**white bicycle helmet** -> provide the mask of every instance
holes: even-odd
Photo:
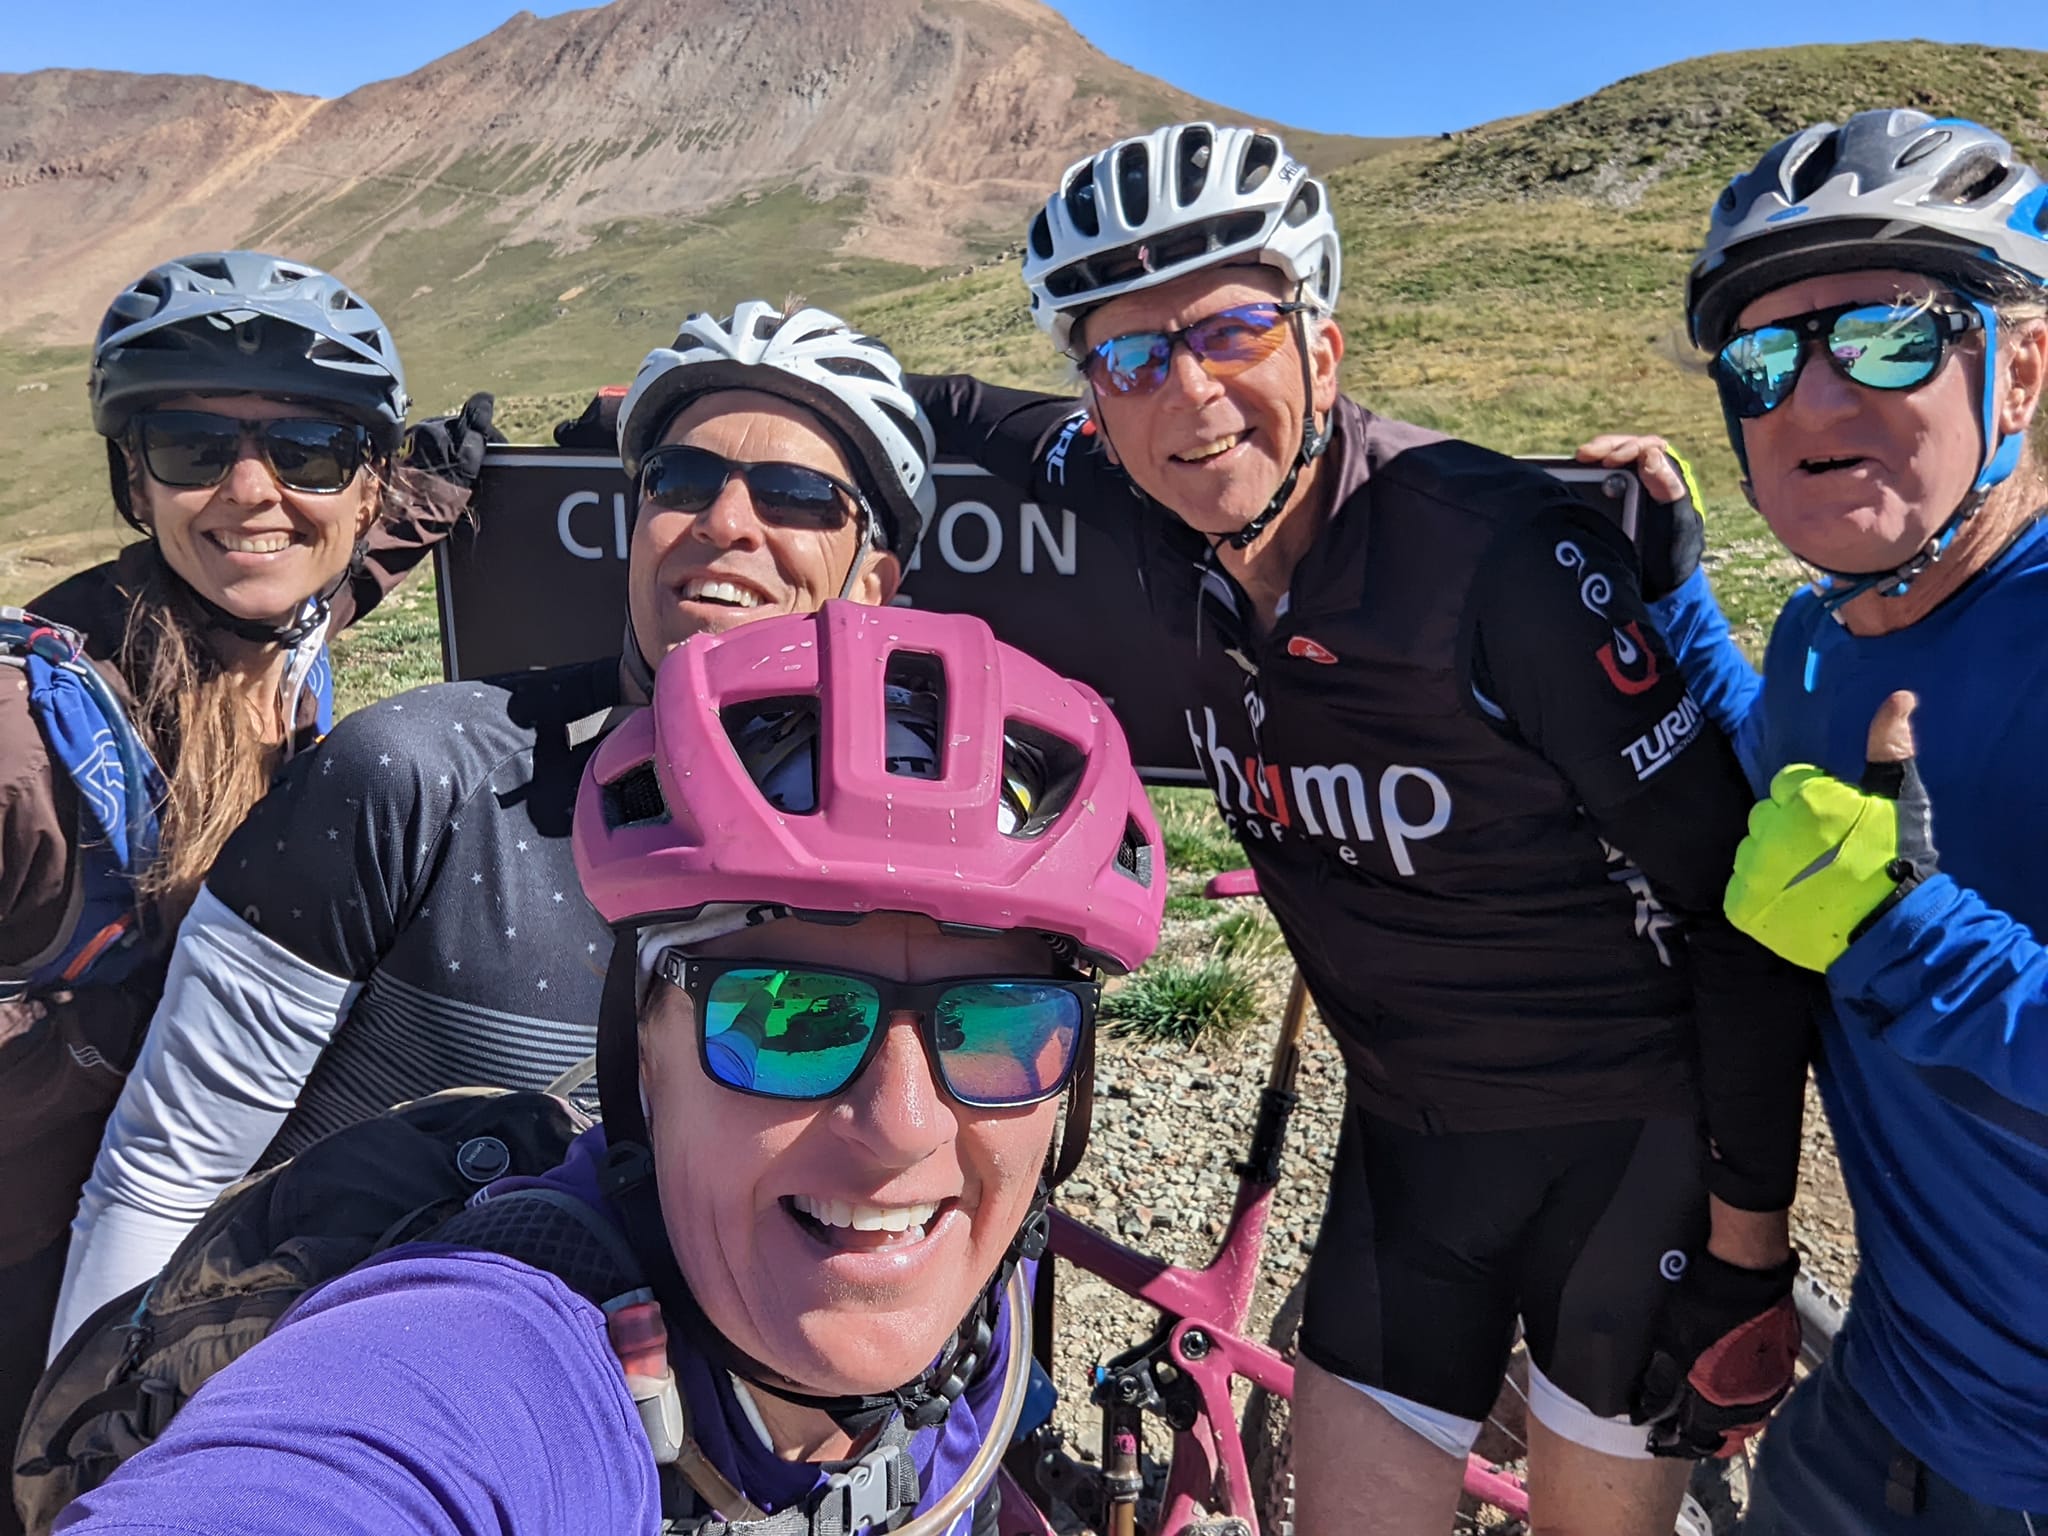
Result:
[[[2048,282],[2048,186],[2002,136],[1976,123],[1907,109],[1858,112],[1842,124],[1820,123],[1781,140],[1751,169],[1734,178],[1715,203],[1707,239],[1688,276],[1687,311],[1695,344],[1712,351],[1725,343],[1742,308],[1766,292],[1809,276],[1860,268],[1904,268],[1963,282],[2003,273],[2040,285]]]
[[[935,510],[936,492],[929,472],[936,441],[924,410],[904,387],[902,366],[886,346],[819,308],[806,308],[787,316],[764,300],[742,302],[727,321],[700,312],[687,317],[673,347],[653,350],[645,359],[618,415],[619,451],[627,474],[638,477],[641,463],[679,411],[700,394],[729,389],[756,390],[790,400],[822,415],[851,454],[857,484],[887,512],[887,526],[866,530],[871,538],[907,564]]]
[[[1325,189],[1271,132],[1199,122],[1169,126],[1124,140],[1070,167],[1029,230],[1023,267],[1034,319],[1062,353],[1071,352],[1073,323],[1086,311],[1113,298],[1213,266],[1253,262],[1276,267],[1301,291],[1301,297],[1327,311],[1335,307],[1341,279],[1341,242]]]
[[[381,448],[395,451],[402,437],[409,402],[395,340],[376,312],[340,280],[312,266],[249,250],[188,255],[153,268],[118,294],[100,323],[88,385],[95,429],[110,439],[120,438],[136,413],[158,400],[188,393],[244,392],[320,402],[368,428]]]

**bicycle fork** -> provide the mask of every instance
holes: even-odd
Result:
[[[1105,1511],[1104,1536],[1137,1536],[1137,1508],[1143,1485],[1141,1465],[1142,1409],[1133,1403],[1114,1400],[1104,1403],[1102,1456]]]

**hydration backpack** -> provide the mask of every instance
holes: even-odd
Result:
[[[21,668],[27,674],[29,706],[53,760],[75,788],[78,804],[70,914],[51,949],[18,966],[0,968],[0,999],[34,994],[90,980],[100,985],[120,983],[152,954],[152,922],[136,896],[135,882],[156,855],[159,808],[167,793],[163,775],[112,690],[85,654],[80,634],[13,608],[0,607],[0,666]]]
[[[500,1253],[548,1272],[602,1309],[660,1472],[665,1530],[692,1536],[830,1536],[897,1525],[919,1501],[918,1478],[900,1415],[867,1454],[832,1474],[807,1502],[768,1516],[753,1508],[696,1447],[666,1362],[666,1328],[623,1235],[596,1209],[559,1188],[518,1187],[477,1202],[478,1191],[501,1178],[536,1178],[557,1166],[592,1120],[564,1099],[540,1091],[468,1088],[437,1093],[332,1133],[292,1159],[241,1181],[220,1196],[154,1279],[105,1304],[81,1325],[50,1364],[30,1402],[14,1459],[14,1496],[28,1536],[44,1536],[66,1504],[106,1482],[122,1462],[154,1442],[203,1384],[264,1338],[303,1294],[389,1248],[422,1239]]]

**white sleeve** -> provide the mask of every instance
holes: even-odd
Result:
[[[154,1275],[221,1191],[246,1174],[274,1137],[361,987],[310,964],[261,933],[203,888],[179,931],[164,990],[140,1053],[112,1114],[76,1216],[51,1342],[51,1354],[100,1306]]]

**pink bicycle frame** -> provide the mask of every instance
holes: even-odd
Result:
[[[1155,1533],[1173,1536],[1203,1522],[1234,1516],[1257,1531],[1255,1498],[1232,1398],[1232,1379],[1242,1377],[1280,1397],[1292,1399],[1294,1369],[1274,1348],[1242,1336],[1254,1296],[1277,1173],[1278,1150],[1294,1100],[1293,1087],[1307,997],[1297,972],[1276,1046],[1251,1158],[1239,1166],[1240,1182],[1228,1226],[1216,1255],[1200,1270],[1167,1264],[1060,1212],[1051,1211],[1050,1252],[1158,1309],[1167,1327],[1167,1363],[1193,1387],[1199,1409],[1191,1428],[1175,1429],[1170,1466]],[[1464,1490],[1514,1518],[1526,1519],[1529,1501],[1521,1483],[1475,1456],[1468,1458]],[[1004,1536],[1051,1536],[1052,1525],[1005,1470],[1000,1528]],[[1211,897],[1257,894],[1249,870],[1216,877],[1207,888]]]

